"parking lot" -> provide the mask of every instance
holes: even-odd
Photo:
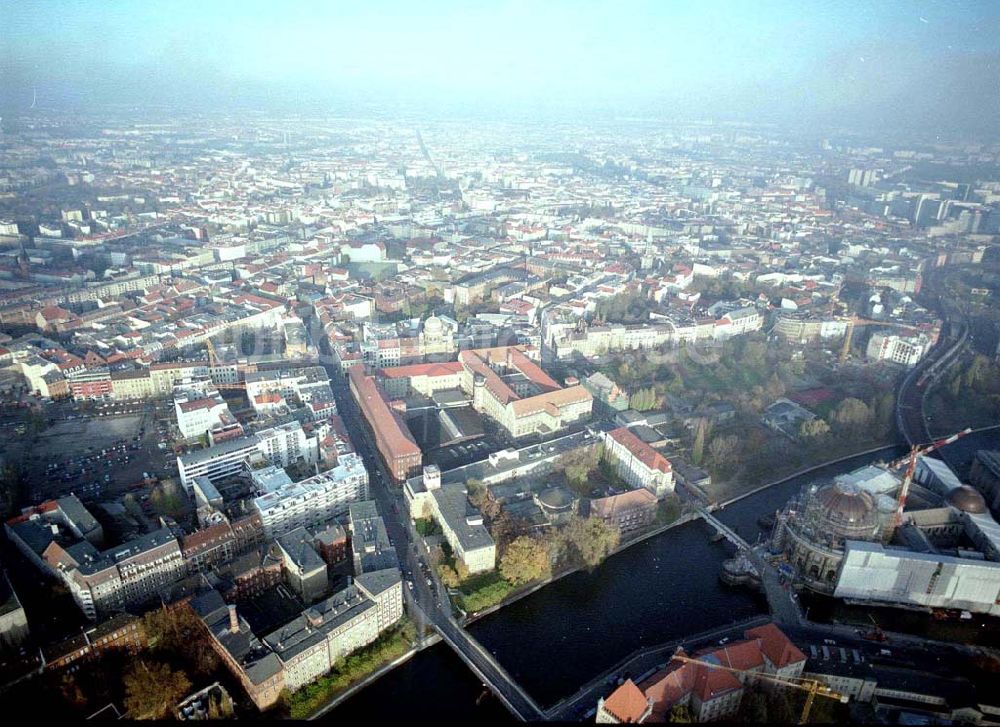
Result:
[[[22,460],[32,502],[74,493],[84,501],[96,501],[114,498],[146,478],[169,476],[176,467],[173,454],[166,442],[171,438],[166,426],[159,418],[162,408],[149,403],[91,404],[77,405],[71,402],[63,402],[44,409],[47,425],[29,444]]]

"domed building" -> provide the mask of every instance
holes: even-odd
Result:
[[[450,354],[455,351],[454,332],[441,318],[432,315],[424,321],[419,337],[420,346],[424,355],[430,356],[444,354]]]
[[[838,480],[822,486],[812,486],[790,501],[776,519],[772,539],[772,548],[782,552],[807,586],[822,593],[832,593],[836,585],[838,570],[844,555],[844,544],[846,540],[883,542],[891,536],[893,511],[878,501],[875,496],[850,481]]]
[[[961,512],[972,514],[983,514],[989,512],[985,500],[980,492],[968,485],[964,484],[951,490],[945,498],[945,503],[950,506]]]

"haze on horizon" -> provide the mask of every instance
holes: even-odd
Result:
[[[633,0],[614,2],[503,0],[489,3],[387,0],[348,3],[232,1],[76,1],[0,0],[0,108],[5,114],[28,109],[35,88],[43,108],[94,111],[110,103],[191,111],[257,108],[277,111],[342,113],[361,105],[403,114],[544,116],[580,120],[590,115],[778,122],[791,126],[819,125],[997,135],[1000,125],[1000,2],[934,1],[795,2],[776,0],[683,3]]]

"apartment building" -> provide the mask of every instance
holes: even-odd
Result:
[[[223,520],[186,535],[181,540],[181,548],[188,572],[192,574],[210,570],[229,561],[234,557],[236,550],[236,538],[228,521]]]
[[[163,528],[102,552],[85,540],[66,547],[53,541],[43,554],[52,572],[56,573],[66,586],[85,615],[92,620],[130,606],[141,604],[155,597],[160,588],[173,583],[186,575],[187,570],[180,544],[168,528]]]
[[[269,537],[277,537],[301,527],[313,527],[346,513],[351,503],[367,499],[368,492],[368,474],[359,455],[352,453],[340,457],[337,467],[297,483],[287,482],[265,491],[253,500],[253,508],[259,515],[265,531]]]
[[[174,409],[178,428],[183,438],[190,439],[206,436],[211,432],[239,425],[231,413],[226,402],[214,388],[207,392],[203,393],[188,389],[175,391],[174,400]]]
[[[672,343],[675,339],[674,326],[669,324],[649,325],[623,325],[612,325],[591,326],[582,331],[569,329],[556,336],[553,344],[557,358],[562,359],[570,358],[575,354],[590,358],[612,352],[635,350],[648,350]]]
[[[870,337],[866,350],[866,354],[869,359],[879,361],[888,361],[899,364],[909,368],[917,364],[930,347],[930,341],[925,335],[907,336],[902,336],[895,334],[876,332]]]

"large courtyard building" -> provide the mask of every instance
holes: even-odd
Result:
[[[562,388],[518,347],[498,347],[463,351],[458,357],[463,369],[461,383],[463,391],[472,397],[473,408],[496,422],[514,439],[535,435],[547,435],[590,417],[593,404],[593,396],[581,384]]]

